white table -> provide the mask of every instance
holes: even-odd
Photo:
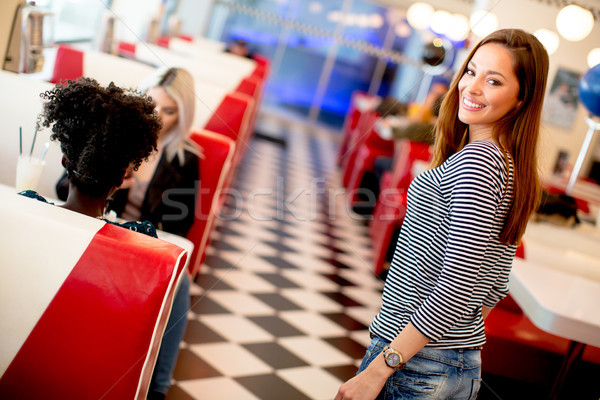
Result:
[[[572,363],[580,357],[586,345],[600,346],[600,280],[596,278],[600,273],[600,238],[595,231],[578,230],[560,227],[545,223],[530,223],[524,238],[526,260],[515,259],[510,277],[510,293],[530,320],[539,328],[549,333],[571,340],[570,345],[551,392],[551,398],[556,398]]]

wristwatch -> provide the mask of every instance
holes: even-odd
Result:
[[[398,371],[403,369],[405,365],[402,355],[400,353],[389,346],[385,346],[383,350],[383,354],[385,362],[387,366],[394,369]]]

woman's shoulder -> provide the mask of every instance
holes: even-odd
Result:
[[[477,162],[493,165],[502,168],[505,164],[505,153],[498,145],[491,141],[482,140],[469,143],[461,150],[452,156],[455,160],[455,162],[461,163],[473,161],[479,161]]]
[[[503,181],[507,171],[506,155],[500,147],[491,141],[477,141],[468,144],[461,150],[452,156],[447,161],[446,172],[450,174],[458,173],[460,175],[473,173],[477,175],[486,176],[491,179]]]
[[[36,191],[32,190],[25,190],[18,193],[20,195],[38,200],[44,202],[44,203],[53,204],[53,203],[48,202],[43,196],[39,195]]]

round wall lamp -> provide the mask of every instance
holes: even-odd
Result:
[[[534,32],[534,34],[537,38],[543,45],[546,49],[549,55],[552,55],[557,49],[559,45],[559,39],[558,35],[554,32],[547,29],[542,28]]]
[[[408,8],[407,13],[407,18],[408,22],[413,28],[418,29],[424,29],[428,27],[431,19],[435,11],[433,7],[426,3],[418,2],[413,4]]]
[[[432,19],[430,27],[435,33],[443,35],[447,34],[450,30],[452,26],[453,21],[452,16],[448,11],[438,10],[434,12]]]
[[[587,57],[587,62],[589,67],[591,68],[599,64],[600,64],[600,48],[593,48],[589,53]]]
[[[578,41],[583,39],[589,35],[594,25],[594,19],[591,12],[577,5],[569,5],[560,10],[556,18],[556,27],[561,36],[570,41]]]
[[[486,36],[497,29],[498,25],[498,20],[496,15],[488,11],[484,10],[478,10],[473,13],[470,18],[471,29],[477,36],[482,37]]]
[[[470,31],[469,19],[465,16],[460,14],[452,14],[452,23],[449,31],[446,36],[450,39],[454,41],[461,41],[467,38]]]

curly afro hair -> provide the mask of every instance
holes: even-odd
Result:
[[[109,193],[112,188],[121,184],[127,168],[131,165],[136,169],[155,150],[161,123],[152,100],[133,90],[128,90],[115,86],[112,82],[106,87],[100,86],[98,82],[89,78],[80,78],[75,81],[67,81],[65,85],[59,85],[39,95],[45,101],[43,111],[38,118],[38,126],[48,127],[52,126],[51,140],[58,140],[66,160],[66,168],[69,181],[83,193],[89,196],[98,197]]]

